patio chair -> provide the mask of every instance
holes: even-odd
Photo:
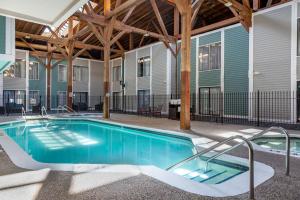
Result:
[[[138,108],[138,115],[143,115],[148,116],[149,115],[151,111],[150,107],[140,107],[142,108]]]
[[[155,117],[159,117],[157,116],[161,117],[162,115],[162,109],[163,105],[159,105],[157,106],[152,108],[151,112],[151,116]]]

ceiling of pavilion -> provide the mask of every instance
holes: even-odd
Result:
[[[194,23],[193,29],[197,29],[234,17],[234,13],[219,0],[204,0],[200,8]],[[125,24],[130,26],[157,33],[159,33],[159,23],[151,6],[150,0],[145,0],[144,2],[136,6]],[[168,35],[174,36],[174,9],[175,5],[166,0],[156,0],[156,3],[165,26],[167,30]],[[48,29],[47,31],[47,26],[21,20],[16,20],[16,31],[19,32],[41,35],[49,37],[54,37]],[[133,49],[158,41],[158,38],[149,37],[145,37],[145,35],[136,33],[131,33]],[[98,38],[94,35],[92,31],[86,28],[88,31],[83,32],[77,39],[79,41],[85,40],[85,43],[97,46],[102,46],[102,45]],[[30,44],[47,45],[47,42],[27,37],[22,38],[22,41],[18,36],[16,40],[17,48],[27,49],[32,50],[32,49],[21,43],[25,41]],[[130,49],[129,33],[125,33],[118,41],[118,45],[114,44],[111,48],[119,50],[120,46],[126,51]],[[89,8],[92,8],[97,15],[103,15],[103,0],[90,0]],[[102,59],[102,51],[90,49],[80,55],[83,57],[92,57],[96,59]],[[88,26],[85,21],[79,21],[73,26],[81,30]],[[68,25],[63,23],[59,32],[61,33],[61,37],[67,37],[66,32]],[[117,20],[122,21],[128,12],[124,12],[117,16]],[[266,7],[268,3],[268,0],[261,0],[260,8]],[[111,0],[112,4],[111,3],[112,10],[115,8],[116,0]],[[272,0],[272,6],[280,2],[280,0]],[[116,35],[120,32],[117,30],[113,30],[113,35]],[[76,12],[85,12],[83,8]],[[242,4],[242,0],[235,0]],[[121,0],[122,4],[127,0]],[[252,8],[252,0],[250,0],[250,4]],[[80,50],[78,48],[75,53]]]

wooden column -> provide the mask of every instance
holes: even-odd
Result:
[[[73,58],[74,42],[73,41],[71,38],[73,37],[73,19],[71,18],[69,19],[68,30],[68,37],[69,39],[68,44],[68,48],[67,67],[67,106],[70,108],[72,108],[73,98],[73,68],[72,64]]]
[[[109,106],[110,100],[110,89],[109,91],[110,85],[110,75],[109,71],[110,53],[110,46],[109,25],[107,25],[104,29],[104,97],[103,112],[103,116],[105,119],[109,119],[110,117],[110,109],[109,111],[110,104]],[[104,15],[106,16],[110,13],[111,7],[111,5],[110,0],[104,0]]]
[[[181,17],[182,40],[181,47],[181,102],[180,123],[180,128],[184,130],[189,130],[190,128],[190,58],[191,36],[191,1],[189,0],[176,0],[175,2],[179,11],[180,11]]]
[[[48,53],[47,58],[47,63],[46,67],[47,73],[47,78],[46,76],[47,80],[47,109],[48,111],[51,110],[51,105],[50,107],[51,101],[51,62],[52,58],[51,60],[52,57],[50,53]]]

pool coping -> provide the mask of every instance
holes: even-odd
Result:
[[[42,163],[33,159],[14,141],[0,129],[0,143],[10,159],[16,166],[27,169],[36,170],[47,168],[58,171],[84,172],[104,170],[113,166],[113,169],[119,172],[125,172],[132,171],[147,175],[179,189],[192,193],[205,196],[218,197],[224,197],[233,196],[245,193],[249,191],[249,171],[245,172],[219,184],[208,184],[196,182],[171,172],[159,168],[155,166],[132,165],[106,164],[62,164]],[[200,137],[190,134],[173,131],[164,130],[160,129],[143,127],[139,126],[107,121],[98,119],[82,118],[76,118],[72,119],[66,118],[50,118],[48,119],[61,120],[84,120],[122,126],[148,131],[161,132],[168,135],[174,135],[182,137],[189,138],[191,142],[197,145],[198,140]],[[274,174],[274,168],[259,162],[254,162],[254,168],[255,174],[254,181],[255,187],[270,179]],[[230,159],[242,163],[247,166],[248,159],[241,158],[229,155],[223,155],[223,160]],[[24,120],[17,120],[15,121],[0,123],[0,125],[8,124],[16,122],[24,122]]]

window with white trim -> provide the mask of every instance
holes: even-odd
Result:
[[[82,66],[78,66],[74,65],[73,68],[73,81],[78,81],[87,82],[88,80],[88,67]]]
[[[60,65],[62,64],[58,65],[58,81],[61,82],[66,82],[67,80],[67,66],[65,65]]]
[[[150,56],[145,57],[139,58],[137,62],[138,62],[138,72],[137,76],[139,77],[150,76],[150,63],[151,61]]]
[[[198,54],[199,62],[199,70],[202,71],[212,70],[221,68],[221,42],[216,42],[218,43],[214,43],[199,47],[199,56]]]
[[[120,81],[121,79],[121,66],[114,66],[112,69],[112,81]]]
[[[63,91],[58,91],[57,94],[57,102],[58,106],[62,106],[66,105],[67,99],[67,92]]]
[[[29,65],[29,80],[38,80],[39,78],[39,63],[37,62],[30,62]]]
[[[26,63],[25,59],[16,59],[15,63],[8,68],[8,69],[3,72],[4,77],[17,78],[26,78]]]

